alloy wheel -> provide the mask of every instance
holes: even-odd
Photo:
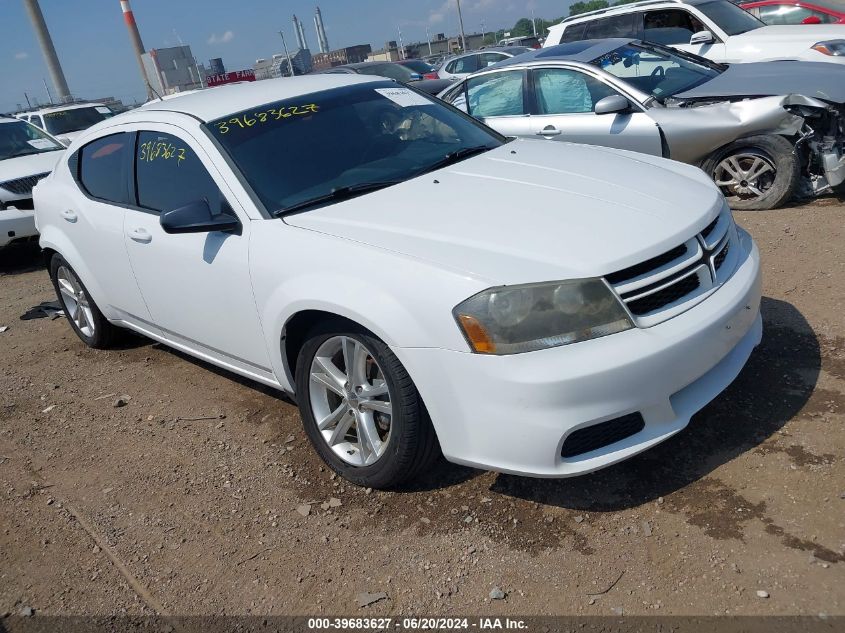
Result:
[[[73,271],[63,264],[58,269],[56,274],[59,289],[67,315],[85,337],[92,338],[95,333],[95,326],[93,312],[87,295],[81,283]]]
[[[348,336],[333,336],[320,345],[311,363],[309,396],[312,413],[320,434],[334,453],[344,461],[354,466],[370,466],[383,456],[389,443],[393,416],[391,393],[383,371],[370,350],[360,341]]]
[[[771,159],[763,153],[749,150],[741,153],[732,154],[722,159],[715,167],[713,176],[715,183],[728,198],[738,198],[744,200],[758,200],[765,196],[774,184],[777,177],[777,168]]]

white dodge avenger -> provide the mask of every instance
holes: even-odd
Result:
[[[507,139],[442,102],[390,81],[362,76],[321,75],[222,87],[150,104],[94,126],[75,140],[53,173],[35,188],[36,217],[53,282],[74,331],[89,347],[106,348],[124,327],[296,397],[307,436],[329,467],[360,486],[393,487],[424,470],[440,453],[453,462],[522,475],[557,478],[593,471],[632,456],[672,436],[736,377],[761,337],[759,255],[753,240],[735,222],[716,186],[697,168],[654,157],[596,147]]]

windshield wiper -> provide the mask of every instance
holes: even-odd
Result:
[[[494,149],[495,146],[485,145],[462,148],[446,154],[442,159],[425,168],[421,173],[422,174],[431,172],[445,167],[475,155]]]
[[[353,185],[334,188],[326,194],[305,200],[287,207],[278,210],[273,213],[273,217],[282,217],[286,215],[298,212],[328,203],[346,200],[398,184],[403,181],[397,180],[393,181],[384,181],[366,182]]]

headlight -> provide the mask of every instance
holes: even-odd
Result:
[[[817,43],[813,46],[811,48],[825,55],[832,56],[845,56],[845,40],[831,40]]]
[[[633,328],[633,324],[620,302],[601,278],[499,287],[486,290],[457,305],[453,313],[473,351],[487,354],[506,355],[554,347],[596,338]]]

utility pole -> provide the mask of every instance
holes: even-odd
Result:
[[[431,38],[429,28],[430,27],[426,26],[426,32],[428,47],[429,52],[429,56],[433,55],[432,49]]]
[[[481,24],[482,43],[483,45],[486,38],[485,29],[485,25],[483,20],[482,19]]]
[[[49,100],[50,104],[53,105],[54,103],[53,99],[48,86],[46,79],[42,78],[43,84]]]
[[[27,93],[25,91],[24,93],[28,106],[29,109],[32,109],[32,105],[29,98]]]
[[[32,24],[52,80],[61,102],[67,102],[71,100],[70,92],[54,46],[40,7],[37,0],[24,0],[24,4]]]
[[[466,52],[466,41],[463,22],[462,15],[460,0],[456,0],[457,2],[457,8],[459,20],[462,49],[462,52]]]
[[[537,32],[536,23],[535,12],[533,6],[532,7],[532,20],[533,34],[536,39],[537,36]]]
[[[283,32],[280,29],[279,33],[283,42],[283,46],[288,63],[291,78],[295,76],[293,65],[288,50]]]
[[[128,30],[131,42],[146,90],[148,101],[157,97],[153,90],[143,61],[143,57],[145,50],[133,13],[128,0],[120,0],[121,7],[123,14],[124,20]]]

